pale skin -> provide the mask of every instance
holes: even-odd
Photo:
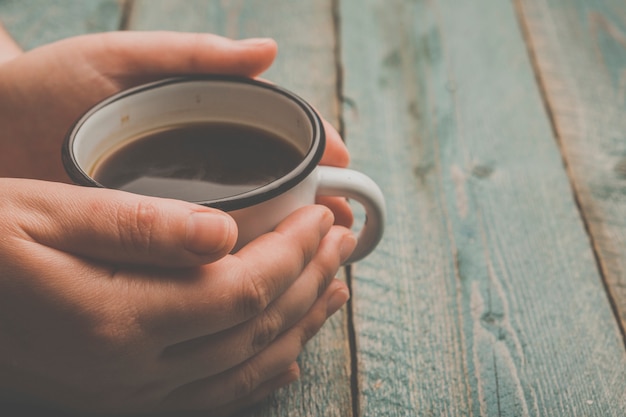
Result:
[[[348,204],[340,199],[328,199],[301,209],[286,219],[274,231],[255,240],[235,254],[230,254],[238,233],[233,218],[222,212],[185,202],[141,196],[118,191],[86,188],[70,185],[58,156],[65,131],[84,110],[110,94],[143,82],[178,74],[220,73],[257,76],[271,64],[276,54],[276,43],[267,39],[235,41],[208,34],[155,32],[85,35],[44,46],[25,53],[0,27],[0,231],[0,395],[86,413],[153,413],[208,410],[211,415],[227,415],[252,404],[300,377],[296,360],[304,345],[350,297],[346,285],[333,277],[354,248],[355,238],[346,227],[352,219]],[[346,167],[350,157],[337,132],[327,123],[328,145],[321,163]]]

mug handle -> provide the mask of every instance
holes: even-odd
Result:
[[[372,252],[382,238],[384,230],[386,209],[384,197],[381,190],[373,180],[363,173],[350,169],[325,166],[317,166],[318,179],[316,196],[341,196],[356,200],[364,207],[366,218],[358,238],[358,242],[353,254],[343,263],[346,265],[362,259]]]

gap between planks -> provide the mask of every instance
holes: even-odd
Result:
[[[524,40],[545,111],[549,119],[553,136],[560,152],[562,162],[567,175],[573,197],[587,236],[590,242],[594,259],[603,287],[611,308],[611,310],[619,328],[624,346],[626,349],[626,325],[620,318],[620,312],[607,280],[607,275],[600,256],[598,245],[591,231],[590,225],[579,197],[573,175],[565,153],[562,139],[559,132],[554,113],[550,105],[547,89],[546,81],[542,74],[538,61],[537,52],[534,47],[534,43],[530,33],[529,23],[525,17],[524,0],[513,0],[514,7],[522,36]]]
[[[341,28],[340,0],[331,0],[331,9],[335,43],[334,53],[336,78],[335,91],[335,96],[339,103],[337,107],[338,111],[337,118],[337,129],[344,142],[346,142],[344,114],[343,110],[344,96],[344,77],[342,57]],[[356,417],[360,416],[360,402],[358,376],[359,375],[357,351],[357,340],[354,316],[354,303],[351,297],[346,306],[347,316],[346,323],[348,335],[348,344],[350,364],[350,377],[352,408],[352,417]],[[351,294],[353,289],[353,275],[351,266],[344,267],[346,282]]]
[[[121,10],[119,27],[117,28],[120,30],[127,30],[129,29],[134,7],[135,1],[133,0],[119,0]]]

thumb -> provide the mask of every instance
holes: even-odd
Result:
[[[178,267],[202,265],[220,259],[232,250],[237,237],[237,226],[230,216],[221,211],[182,201],[142,196],[115,190],[89,188],[57,183],[17,179],[2,179],[0,183],[0,193],[8,197],[9,211],[18,221],[14,222],[21,230],[26,238],[59,250],[99,260],[140,265]]]
[[[95,62],[99,62],[100,69],[109,68],[106,72],[123,84],[139,77],[147,79],[173,75],[215,73],[248,76],[256,76],[268,68],[274,60],[277,52],[276,42],[268,38],[249,39],[237,41],[209,33],[149,32],[134,32],[112,32],[88,35],[68,39],[67,42],[77,42],[76,50],[82,50]]]

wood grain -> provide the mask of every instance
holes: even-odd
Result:
[[[341,2],[342,56],[344,69],[346,135],[355,166],[368,173],[384,187],[389,207],[388,231],[378,251],[355,267],[353,293],[359,379],[359,415],[368,416],[535,416],[554,415],[623,416],[626,411],[626,358],[620,332],[611,310],[542,99],[512,3],[495,0],[460,2],[454,0],[406,1],[345,0]]]
[[[87,0],[83,1],[69,0],[57,0],[53,1],[37,0],[2,0],[0,4],[0,20],[23,48],[27,50],[36,46],[80,34],[113,30],[117,29],[121,22],[122,9],[121,2],[116,0]]]
[[[153,29],[209,32],[236,39],[252,37],[271,37],[277,40],[279,47],[277,59],[270,69],[262,76],[295,92],[314,105],[325,118],[333,124],[338,125],[340,104],[337,94],[337,65],[335,57],[335,32],[333,18],[332,0],[294,2],[255,0],[236,0],[232,1],[208,0],[135,0],[128,26],[134,30],[148,30]]]
[[[339,104],[336,89],[338,75],[335,59],[335,33],[333,19],[332,1],[283,2],[278,0],[224,1],[197,1],[146,0],[135,2],[129,21],[129,28],[135,30],[148,30],[153,29],[210,32],[237,39],[249,37],[273,37],[279,43],[279,55],[273,66],[263,77],[292,90],[313,104],[326,119],[337,126],[339,118]],[[352,401],[350,381],[350,354],[348,342],[346,313],[342,311],[333,317],[306,347],[299,361],[302,372],[301,380],[289,387],[278,392],[263,405],[245,414],[257,416],[325,416],[348,417],[352,415]]]
[[[527,35],[564,157],[598,256],[604,277],[623,329],[626,329],[626,119],[625,115],[626,93],[626,12],[623,1],[611,0],[564,2],[541,0],[526,0],[517,2]]]
[[[626,414],[626,355],[620,330],[604,287],[603,278],[623,322],[626,302],[626,144],[623,111],[626,94],[626,12],[620,0],[573,1],[537,0],[459,2],[455,0],[336,0],[287,2],[254,0],[144,0],[133,2],[132,14],[123,19],[121,3],[114,0],[4,0],[0,2],[0,18],[25,48],[86,32],[115,29],[123,24],[138,30],[159,29],[209,31],[232,37],[274,36],[280,44],[279,58],[266,76],[307,98],[336,126],[344,122],[354,166],[372,176],[384,189],[389,205],[388,232],[376,252],[353,267],[353,308],[359,396],[352,398],[346,311],[335,316],[300,357],[303,379],[244,416],[351,416],[353,400],[358,416],[622,416]],[[336,13],[340,23],[339,39],[335,30]],[[342,62],[335,61],[339,47]]]

